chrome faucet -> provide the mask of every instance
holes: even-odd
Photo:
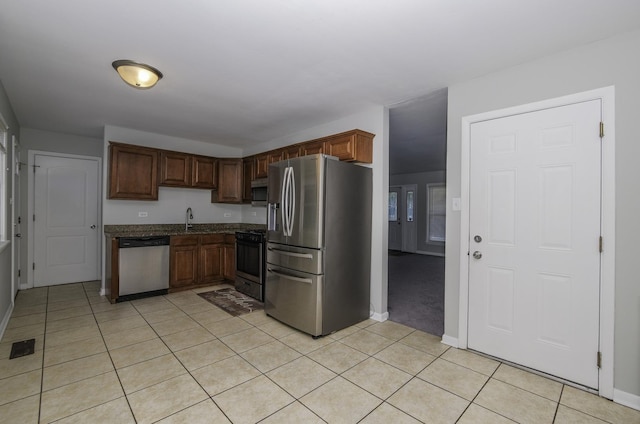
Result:
[[[189,221],[193,219],[193,215],[191,207],[188,207],[188,208],[186,211],[185,227],[185,231],[187,231],[191,228],[193,228],[193,226],[191,222]]]

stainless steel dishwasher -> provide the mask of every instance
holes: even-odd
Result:
[[[119,286],[118,301],[154,295],[166,294],[169,286],[169,252],[170,236],[151,236],[149,237],[120,237],[119,242]]]

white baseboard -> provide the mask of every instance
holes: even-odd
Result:
[[[0,323],[0,340],[2,340],[3,336],[8,324],[11,317],[14,306],[13,304],[10,304],[5,315]]]
[[[28,283],[20,283],[19,288],[19,290],[26,290],[30,288]]]
[[[458,348],[459,344],[458,343],[458,338],[455,338],[447,335],[443,335],[442,338],[442,343],[453,347]]]
[[[620,390],[614,388],[613,393],[613,401],[622,405],[638,410],[640,410],[640,396],[624,392]]]
[[[384,314],[376,313],[375,312],[369,317],[372,319],[381,322],[387,321],[389,317],[389,313],[388,312],[382,313]]]

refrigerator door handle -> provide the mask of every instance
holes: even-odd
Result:
[[[291,210],[289,224],[289,236],[291,236],[293,232],[294,222],[295,219],[296,201],[295,176],[293,167],[290,167],[290,198],[291,204],[290,208]]]
[[[303,278],[290,275],[280,272],[274,270],[270,268],[269,267],[268,271],[282,278],[291,280],[297,282],[308,284],[312,284],[313,283],[312,279],[308,278]]]
[[[309,259],[313,259],[313,255],[311,254],[307,254],[292,252],[287,251],[279,249],[271,248],[272,247],[268,248],[269,251],[276,252],[284,256],[288,256],[298,258]]]
[[[282,222],[283,234],[286,238],[288,228],[287,224],[288,216],[288,198],[287,194],[288,182],[288,168],[284,168],[284,174],[281,193],[282,197],[281,201],[282,205]]]

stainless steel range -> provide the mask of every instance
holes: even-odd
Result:
[[[265,254],[266,250],[265,235],[265,230],[236,231],[236,275],[235,286],[236,290],[254,298],[260,301],[264,301],[264,284],[266,276],[266,262]]]

